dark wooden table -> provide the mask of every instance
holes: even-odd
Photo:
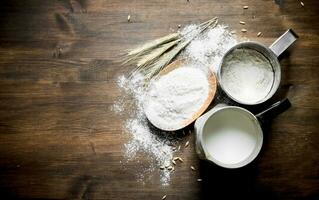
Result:
[[[299,0],[285,0],[280,7],[272,1],[236,0],[216,1],[206,0],[120,0],[69,1],[36,0],[2,0],[0,6],[0,198],[79,199],[160,199],[167,193],[167,199],[220,199],[230,197],[236,199],[319,199],[319,8],[319,0],[304,0],[305,7],[301,7]],[[269,45],[288,28],[293,28],[300,36],[298,42],[282,57],[283,77],[282,84],[278,93],[268,104],[287,95],[294,106],[276,118],[268,129],[262,153],[254,163],[240,170],[225,170],[199,161],[194,151],[193,143],[182,153],[186,163],[173,173],[170,186],[162,186],[157,178],[151,178],[144,184],[136,180],[136,172],[141,164],[137,162],[121,163],[123,159],[123,144],[129,139],[123,134],[121,118],[109,109],[121,94],[116,84],[117,76],[130,71],[131,67],[120,67],[115,61],[119,52],[144,41],[164,35],[177,28],[178,24],[184,25],[204,21],[214,16],[218,16],[222,22],[237,30],[238,35]],[[239,24],[239,20],[245,21],[248,32],[244,34],[239,31],[243,26]],[[188,168],[192,164],[198,169],[194,172]],[[203,183],[196,182],[197,177],[203,177]],[[127,22],[127,15],[131,15],[131,23]],[[263,33],[262,37],[255,37],[259,31]],[[245,5],[249,5],[248,11],[241,8]],[[195,137],[189,136],[192,143]]]

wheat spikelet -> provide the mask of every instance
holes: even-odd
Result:
[[[124,58],[123,64],[136,64],[136,67],[131,74],[131,76],[137,73],[141,73],[145,75],[145,79],[150,79],[155,76],[177,56],[192,40],[209,27],[214,27],[218,24],[218,20],[216,17],[200,24],[197,28],[181,35],[180,33],[173,33],[146,43],[146,44],[131,50],[127,52]]]
[[[130,56],[137,55],[145,52],[155,48],[162,44],[178,39],[179,39],[180,35],[180,33],[174,33],[167,35],[163,37],[156,39],[136,48],[129,51],[127,55]]]
[[[149,64],[154,63],[152,62],[158,58],[169,49],[176,45],[176,44],[180,42],[180,39],[177,39],[179,40],[172,41],[157,48],[152,51],[148,54],[147,54],[140,59],[137,64],[137,67],[140,67],[145,66]]]
[[[218,21],[216,20],[210,22],[200,29],[198,33],[189,39],[185,41],[182,41],[169,51],[164,54],[160,57],[159,57],[157,61],[147,66],[142,67],[144,68],[139,68],[139,70],[136,70],[141,72],[147,77],[145,78],[150,79],[155,76],[166,66],[186,47],[190,42],[202,32],[211,26],[214,27],[216,26]]]

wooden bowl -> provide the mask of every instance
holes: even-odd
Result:
[[[152,121],[148,116],[147,112],[145,112],[146,116],[151,123],[156,127],[162,130],[167,131],[175,131],[183,128],[187,126],[193,122],[204,113],[214,98],[216,93],[217,87],[217,81],[216,77],[214,73],[210,73],[208,77],[209,87],[209,93],[206,100],[205,100],[203,104],[197,112],[193,114],[191,118],[186,120],[181,124],[178,124],[174,127],[169,128],[165,127],[160,127],[157,123]],[[158,78],[169,73],[170,72],[180,67],[184,66],[187,61],[185,60],[180,59],[173,62],[163,69],[159,74]]]

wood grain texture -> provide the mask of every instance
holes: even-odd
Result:
[[[239,199],[319,199],[319,77],[319,0],[305,0],[302,8],[299,1],[285,0],[280,7],[272,1],[232,0],[219,1],[203,0],[145,0],[62,0],[58,1],[46,0],[2,0],[0,4],[0,191],[1,199],[23,198],[28,199],[159,199],[166,193],[168,199],[219,199],[215,195],[226,198]],[[121,67],[115,62],[120,51],[134,46],[144,41],[165,35],[180,25],[202,22],[215,16],[237,31],[238,35],[269,45],[288,28],[293,28],[300,36],[299,41],[282,56],[283,78],[281,86],[275,97],[261,106],[248,108],[256,112],[284,96],[288,96],[293,106],[287,111],[276,118],[266,131],[265,144],[260,155],[256,161],[247,167],[239,170],[224,170],[198,160],[194,150],[194,137],[190,136],[190,148],[184,149],[181,153],[186,162],[173,173],[170,186],[162,186],[156,175],[149,178],[145,184],[136,181],[136,171],[142,166],[147,164],[147,158],[143,158],[140,163],[134,162],[123,164],[123,145],[129,138],[124,134],[121,122],[126,116],[118,116],[109,109],[121,93],[116,85],[117,76],[129,72],[132,67]],[[239,33],[242,26],[240,20],[246,22],[247,33]],[[189,165],[195,166],[199,170],[191,171]],[[127,15],[131,15],[131,23],[127,22]],[[249,10],[242,9],[243,5],[249,5]],[[200,183],[195,180],[200,177],[204,180]],[[255,36],[262,31],[262,37]]]

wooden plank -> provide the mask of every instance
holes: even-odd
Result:
[[[308,0],[303,8],[299,1],[287,0],[280,7],[272,1],[236,0],[215,1],[207,0],[174,0],[123,1],[117,0],[63,0],[59,1],[41,0],[20,1],[16,0],[5,0],[0,3],[0,195],[5,199],[13,198],[66,199],[159,199],[166,193],[168,199],[210,199],[220,197],[238,199],[318,199],[319,177],[318,125],[319,113],[319,55],[319,28],[316,24],[319,19],[319,1]],[[221,22],[236,30],[239,37],[245,37],[269,45],[288,28],[293,28],[300,37],[298,41],[282,58],[283,76],[282,84],[276,96],[269,102],[256,109],[256,112],[273,102],[285,96],[289,97],[293,105],[288,111],[275,118],[265,135],[265,144],[261,154],[256,161],[246,168],[229,171],[198,160],[194,148],[194,135],[190,136],[190,146],[179,154],[186,160],[171,176],[170,186],[161,186],[159,170],[146,174],[145,183],[137,181],[141,168],[150,164],[150,159],[141,153],[139,161],[125,162],[123,145],[129,140],[130,135],[125,133],[122,122],[129,114],[117,115],[111,110],[114,101],[123,96],[117,85],[118,76],[129,72],[132,67],[121,67],[117,62],[122,51],[148,40],[176,31],[179,24],[184,25],[201,22],[218,15]],[[239,33],[242,26],[240,20],[245,21],[247,33]],[[131,22],[127,23],[127,15],[131,15]],[[190,170],[191,164],[198,170],[194,171]],[[257,37],[257,32],[262,32],[262,37]],[[249,6],[248,10],[241,9],[245,5]],[[196,182],[197,178],[202,178],[203,182]]]

